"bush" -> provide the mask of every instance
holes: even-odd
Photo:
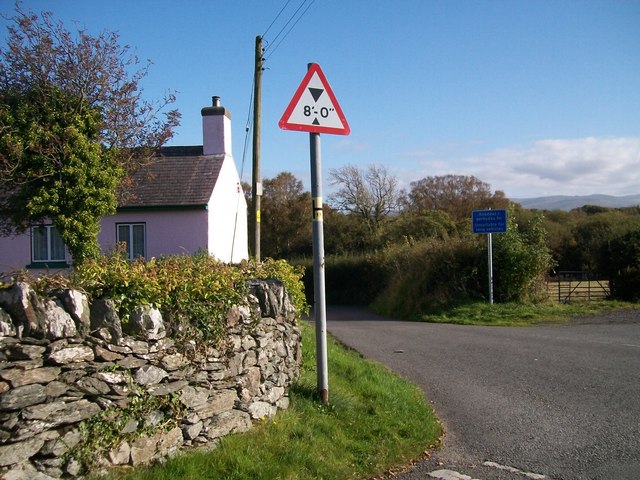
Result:
[[[547,272],[553,267],[553,261],[545,240],[546,233],[542,224],[543,218],[541,214],[536,215],[519,225],[513,207],[509,212],[509,218],[507,232],[494,235],[493,261],[494,267],[494,290],[496,300],[502,302],[519,302],[536,301],[544,290],[541,286]]]
[[[325,257],[325,291],[326,303],[334,305],[369,305],[383,289],[387,280],[387,272],[381,265],[376,255],[354,254],[344,254],[342,255],[332,255]],[[313,260],[300,260],[296,262],[304,272],[303,280],[307,299],[312,304],[314,300],[314,275]]]
[[[430,240],[391,246],[381,256],[382,262],[390,273],[389,281],[383,291],[374,302],[373,307],[381,314],[412,318],[423,313],[437,311],[446,307],[478,299],[481,295],[481,285],[478,266],[481,261],[481,249],[476,239],[471,237],[455,238],[446,241]]]
[[[612,240],[606,248],[606,257],[609,258],[607,272],[609,276],[611,297],[618,300],[635,301],[640,300],[640,230],[636,230],[625,234]]]
[[[128,261],[120,248],[110,255],[88,260],[76,266],[73,275],[73,282],[95,298],[111,298],[116,303],[121,319],[126,322],[134,308],[140,305],[151,305],[161,310],[170,327],[175,330],[187,328],[186,334],[196,334],[206,339],[217,340],[224,335],[227,310],[232,306],[241,302],[248,292],[247,280],[254,278],[272,278],[282,281],[290,294],[298,312],[305,312],[307,308],[301,281],[302,271],[285,262],[268,259],[262,263],[248,262],[236,266],[223,263],[205,253],[188,256],[171,256],[155,259]]]

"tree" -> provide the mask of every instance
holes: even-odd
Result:
[[[338,169],[333,169],[329,171],[331,185],[340,187],[337,191],[329,196],[331,206],[341,212],[356,215],[366,224],[370,233],[377,235],[384,220],[388,215],[397,210],[399,197],[398,180],[388,172],[384,166],[378,165],[371,165],[364,171],[354,166],[349,165]]]
[[[304,191],[302,182],[289,172],[281,172],[273,179],[263,179],[263,194],[261,204],[261,219],[263,227],[261,229],[261,246],[266,255],[276,258],[284,258],[310,252],[311,246],[311,200],[310,193]]]
[[[609,275],[611,294],[612,298],[629,301],[636,301],[640,300],[640,230],[636,229],[628,232],[611,240],[606,247],[606,254],[608,261],[605,272]]]
[[[510,207],[508,214],[507,232],[495,235],[493,253],[495,294],[498,301],[507,302],[513,301],[520,302],[535,300],[543,289],[541,286],[546,274],[553,266],[553,260],[546,243],[546,232],[543,225],[543,218],[541,214],[535,214],[519,225],[515,207]]]
[[[115,212],[116,202],[115,190],[123,171],[115,160],[115,150],[108,151],[97,141],[101,119],[100,113],[62,91],[48,85],[31,87],[25,94],[0,93],[0,125],[3,131],[0,141],[0,164],[3,169],[11,169],[11,182],[2,181],[0,188],[0,212],[16,230],[25,230],[31,223],[52,220],[76,262],[96,255],[100,252],[97,240],[100,217]]]
[[[423,213],[430,210],[436,209],[444,211],[454,220],[463,220],[471,217],[471,211],[479,209],[505,209],[509,203],[502,191],[497,191],[492,194],[490,185],[473,176],[451,175],[440,176],[426,177],[410,184],[411,189],[404,200],[405,210],[415,213]]]
[[[422,240],[432,238],[445,240],[456,233],[456,224],[449,217],[447,213],[441,210],[433,210],[422,213],[403,212],[391,219],[383,235],[385,244],[407,241]]]
[[[108,33],[92,36],[82,29],[73,34],[47,12],[38,15],[23,11],[18,4],[9,28],[6,48],[0,49],[0,90],[3,122],[0,126],[0,133],[11,137],[0,152],[0,193],[2,197],[0,213],[0,228],[3,233],[21,233],[32,222],[41,220],[43,215],[28,206],[38,203],[31,195],[44,193],[42,189],[34,189],[32,183],[68,167],[66,181],[79,171],[77,167],[84,162],[95,167],[84,172],[86,189],[83,201],[63,202],[48,212],[51,221],[62,230],[64,222],[56,216],[79,219],[84,207],[94,210],[91,216],[99,211],[113,212],[115,205],[100,195],[89,195],[91,181],[97,181],[94,192],[102,191],[105,186],[103,175],[113,174],[117,184],[151,159],[156,150],[172,136],[180,116],[176,110],[164,111],[176,99],[171,93],[160,101],[150,102],[143,99],[140,83],[147,74],[150,64],[138,69],[139,62],[128,46],[120,47],[118,34]],[[59,181],[46,185],[48,197],[54,198],[66,190],[79,187]],[[29,207],[18,213],[11,199],[23,198],[22,205]],[[39,131],[40,147],[27,134]],[[101,166],[114,162],[116,167],[100,171]],[[54,124],[59,133],[47,135],[47,131]],[[71,244],[72,239],[63,237],[70,248],[76,250]],[[39,129],[28,122],[42,122]],[[94,154],[103,157],[100,161],[93,159]],[[104,208],[93,205],[105,201]],[[79,148],[84,141],[92,144]],[[28,146],[23,154],[18,151]]]

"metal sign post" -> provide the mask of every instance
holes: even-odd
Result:
[[[309,133],[310,146],[312,210],[314,277],[314,309],[316,329],[317,388],[323,404],[328,405],[328,372],[326,324],[325,275],[323,220],[323,209],[320,138],[320,133]]]
[[[490,304],[493,304],[493,270],[492,247],[492,233],[504,233],[507,229],[507,219],[506,210],[490,210],[478,210],[472,212],[472,229],[473,233],[482,234],[487,234],[488,242],[488,269],[489,291],[489,298]]]
[[[493,304],[493,271],[492,248],[492,233],[487,233],[488,243],[488,272],[489,282],[489,300],[490,304]]]
[[[323,222],[323,208],[320,139],[320,133],[347,135],[351,132],[345,117],[319,65],[314,63],[310,63],[306,74],[279,122],[279,126],[283,129],[309,132],[310,144],[313,244],[314,270],[314,307],[316,338],[317,390],[323,404],[328,405],[329,392],[328,385],[328,367],[326,329],[325,268]]]

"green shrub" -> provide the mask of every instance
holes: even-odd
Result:
[[[627,233],[610,241],[606,249],[606,256],[609,260],[606,270],[610,280],[610,285],[611,297],[618,300],[635,301],[640,300],[640,230],[635,230]]]
[[[147,304],[155,307],[160,308],[166,303],[165,294],[158,270],[157,262],[153,260],[147,262],[141,259],[132,261],[128,260],[124,249],[121,245],[118,249],[108,255],[85,260],[75,266],[72,276],[72,282],[84,290],[93,298],[108,298],[113,300],[118,307],[121,318],[127,320],[134,307]]]
[[[375,254],[342,254],[325,256],[325,289],[326,303],[334,305],[369,305],[383,289],[386,282],[387,272],[381,265]],[[313,261],[309,259],[296,261],[304,273],[303,278],[306,296],[309,302],[313,302],[314,296],[314,278]]]
[[[507,232],[493,235],[493,254],[494,292],[496,300],[502,302],[526,302],[539,300],[541,296],[546,296],[546,290],[541,287],[546,274],[553,267],[553,261],[546,243],[546,232],[542,224],[543,218],[541,214],[537,214],[519,225],[513,207],[509,211],[509,218]]]
[[[88,260],[75,267],[72,281],[94,298],[111,298],[116,303],[121,319],[126,322],[136,306],[151,305],[162,311],[171,329],[188,335],[195,333],[206,339],[217,340],[224,335],[226,314],[230,307],[241,302],[248,292],[247,280],[254,278],[272,278],[282,281],[290,294],[298,312],[305,312],[307,308],[301,279],[302,270],[285,262],[268,259],[262,263],[246,262],[235,266],[221,262],[203,252],[192,256],[169,256],[156,259],[128,261],[122,250],[118,249],[110,255]]]
[[[389,280],[383,291],[374,302],[373,307],[382,314],[398,316],[407,318],[477,299],[481,296],[481,285],[478,266],[480,262],[481,249],[477,240],[471,237],[453,238],[446,241],[430,240],[391,246],[381,256],[382,262],[390,273]]]

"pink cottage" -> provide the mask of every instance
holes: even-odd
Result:
[[[112,250],[118,242],[126,243],[128,256],[132,258],[143,257],[147,258],[178,254],[190,254],[205,251],[224,262],[236,263],[248,257],[247,207],[231,149],[231,113],[219,104],[219,97],[213,97],[213,106],[202,108],[203,146],[161,147],[155,161],[135,174],[128,201],[118,207],[116,214],[102,219],[99,242],[104,251]],[[0,237],[0,273],[27,268],[37,274],[46,271],[53,272],[70,267],[71,259],[54,226],[50,224],[32,225],[30,230],[21,235],[10,237]]]

